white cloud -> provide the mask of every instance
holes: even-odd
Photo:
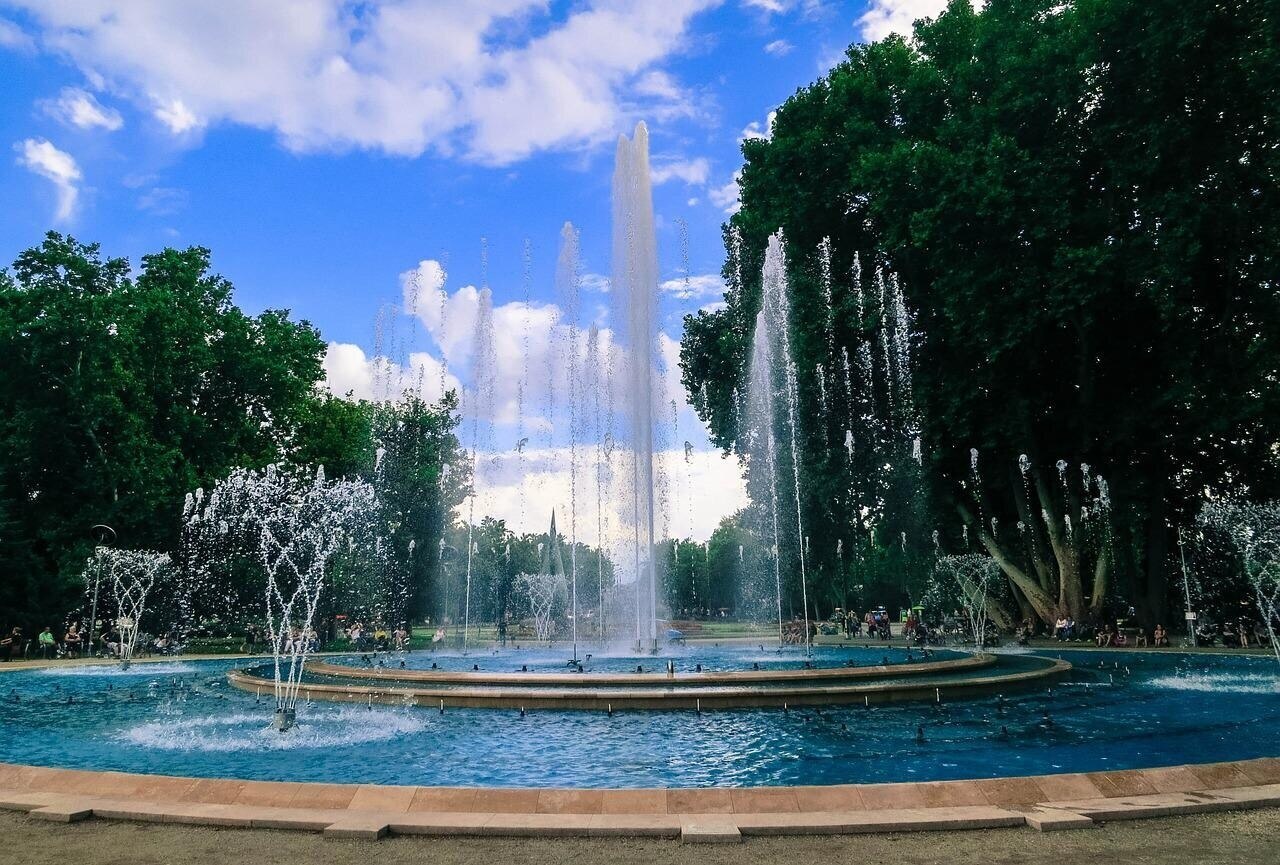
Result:
[[[591,272],[581,275],[581,286],[583,291],[599,293],[608,293],[610,290],[610,279],[607,275]]]
[[[478,458],[476,512],[504,520],[516,532],[544,532],[553,506],[557,513],[558,528],[568,536],[576,529],[577,540],[594,546],[598,544],[596,509],[596,454],[593,446],[580,449],[577,458],[577,503],[576,526],[571,507],[573,496],[572,456],[569,448],[529,448],[522,451],[482,452]],[[706,541],[722,520],[748,504],[740,465],[735,457],[726,458],[712,450],[694,450],[687,457],[681,443],[655,454],[655,469],[668,491],[659,516],[659,532],[665,527],[668,535]],[[604,469],[601,493],[605,546],[619,552],[631,536],[624,496],[611,478],[624,479],[630,471],[626,457],[619,451]],[[617,559],[625,569],[625,556]]]
[[[653,185],[660,185],[673,180],[679,180],[688,185],[702,185],[706,183],[710,172],[710,165],[706,158],[699,157],[691,160],[669,159],[670,160],[658,159],[652,163],[650,172]]]
[[[607,142],[639,113],[657,117],[691,110],[677,82],[658,67],[682,45],[691,18],[717,0],[668,0],[659,4],[600,0],[554,8],[544,0],[386,0],[357,4],[344,0],[186,0],[178,4],[168,0],[11,0],[25,10],[45,46],[75,62],[87,75],[141,105],[177,134],[225,122],[271,130],[293,151],[368,149],[412,157],[429,149],[494,164],[507,164],[539,151]]]
[[[396,363],[384,357],[368,357],[360,346],[347,343],[329,342],[323,362],[326,388],[335,396],[345,397],[349,394],[357,399],[378,400],[397,400],[406,390],[413,391],[429,402],[437,401],[447,390],[460,388],[457,379],[445,371],[440,361],[427,352],[412,352],[404,365]]]
[[[0,19],[0,48],[7,49],[23,53],[35,51],[35,44],[31,37],[15,24],[5,19]]]
[[[172,99],[156,106],[153,111],[153,115],[175,135],[181,135],[200,126],[200,121],[194,113],[179,99]]]
[[[721,276],[715,273],[706,273],[676,278],[664,281],[659,286],[661,290],[680,300],[701,300],[711,298],[718,298],[722,296],[725,288],[724,282]]]
[[[775,110],[769,112],[763,125],[758,121],[752,121],[744,128],[740,136],[740,140],[747,140],[752,139],[767,140],[771,139],[777,112]]]
[[[149,189],[138,198],[137,205],[139,209],[161,216],[172,215],[185,209],[188,197],[185,190],[177,188],[156,186]]]
[[[742,0],[743,5],[748,7],[757,9],[767,14],[775,14],[784,12],[789,7],[790,3],[786,0]]]
[[[708,197],[715,206],[719,207],[726,213],[731,215],[735,213],[741,208],[740,197],[740,171],[735,171],[731,181],[719,187],[711,187],[708,191]]]
[[[871,0],[866,12],[858,18],[856,23],[860,25],[862,38],[869,42],[881,40],[894,32],[910,37],[913,24],[916,20],[935,17],[945,9],[948,0]],[[982,6],[984,0],[972,0],[975,8]]]
[[[47,140],[31,138],[14,144],[14,148],[18,155],[17,163],[55,184],[58,202],[54,218],[61,222],[68,220],[74,214],[78,200],[78,183],[83,178],[80,170],[72,155],[60,150]]]
[[[784,56],[792,51],[794,47],[791,43],[784,39],[778,39],[767,43],[764,47],[765,52],[773,56]]]
[[[102,105],[93,94],[79,88],[67,87],[62,90],[57,99],[42,102],[41,106],[46,113],[67,124],[80,129],[90,129],[99,128],[109,131],[116,131],[123,127],[124,122],[120,113],[115,109]]]

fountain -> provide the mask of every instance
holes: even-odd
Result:
[[[84,574],[87,583],[91,573],[95,586],[104,576],[109,578],[115,609],[114,622],[118,636],[116,651],[122,670],[127,670],[131,664],[138,642],[147,598],[157,580],[169,577],[173,570],[173,563],[169,555],[150,551],[119,549],[99,545],[86,565]]]
[[[520,573],[515,578],[516,585],[527,597],[534,620],[535,635],[540,642],[551,641],[555,631],[553,614],[556,600],[565,589],[565,570],[561,553],[555,515],[553,510],[546,543],[540,545],[541,561],[538,573]],[[576,637],[573,662],[577,662]]]
[[[779,645],[784,643],[781,572],[779,549],[778,485],[776,447],[774,436],[774,390],[772,380],[773,359],[768,338],[765,312],[763,308],[758,313],[753,337],[748,389],[747,413],[751,421],[750,460],[763,460],[768,486],[771,542],[775,588],[776,611]]]
[[[487,286],[479,292],[476,324],[473,336],[472,367],[472,387],[468,393],[470,399],[472,488],[468,506],[466,566],[462,647],[465,654],[469,645],[471,593],[474,555],[476,551],[474,538],[476,483],[482,469],[478,454],[482,443],[490,443],[487,433],[492,422],[496,384],[497,360],[493,318],[492,293]]]
[[[1240,557],[1245,576],[1251,586],[1259,614],[1265,626],[1275,658],[1280,662],[1280,501],[1253,503],[1238,501],[1225,501],[1206,505],[1199,516],[1202,527],[1211,527],[1223,532],[1231,541]]]
[[[580,402],[584,396],[581,381],[578,316],[581,275],[579,261],[579,235],[571,223],[566,222],[561,231],[561,246],[556,269],[556,284],[558,292],[564,303],[563,316],[567,323],[566,368],[568,387],[570,469],[570,563],[569,576],[570,614],[572,634],[572,663],[578,660],[579,621],[578,598],[577,548],[578,448],[583,412]],[[552,542],[558,557],[560,551],[555,536],[553,512]]]
[[[797,529],[796,542],[804,621],[804,641],[807,654],[812,652],[809,613],[797,428],[798,385],[795,365],[791,355],[789,328],[789,303],[783,241],[779,233],[769,238],[762,275],[762,297],[752,338],[752,360],[749,371],[748,414],[753,436],[753,451],[764,459],[769,490],[779,637],[783,641],[781,561],[778,498],[779,475],[775,435],[780,419],[785,421],[790,457],[793,501]],[[780,418],[777,408],[780,393],[786,409],[785,417]]]
[[[633,571],[636,590],[636,648],[658,652],[654,453],[655,415],[659,401],[656,380],[658,271],[646,124],[638,123],[632,140],[620,135],[617,145],[613,190],[613,275],[611,295],[617,316],[618,335],[626,352],[626,384],[617,395],[628,435],[632,529],[628,559]]]
[[[235,469],[207,495],[188,501],[187,523],[196,530],[235,539],[222,545],[226,561],[210,563],[212,567],[228,568],[241,556],[251,556],[265,576],[265,613],[272,661],[275,708],[273,723],[281,733],[293,726],[304,667],[318,637],[313,626],[330,566],[335,557],[359,543],[371,545],[378,536],[375,520],[380,505],[372,486],[362,480],[327,481],[321,467],[313,475],[268,466],[265,470]]]
[[[936,563],[933,582],[930,589],[930,598],[933,606],[943,609],[957,605],[963,611],[975,651],[981,651],[984,646],[988,613],[987,603],[991,588],[999,582],[1002,573],[994,558],[984,555],[964,554],[940,557]]]
[[[608,370],[603,368],[599,327],[593,323],[589,329],[586,342],[585,373],[587,380],[584,384],[585,391],[591,395],[592,434],[595,440],[595,470],[594,474],[597,560],[597,626],[599,638],[602,644],[606,639],[604,568],[604,551],[606,547],[604,503],[605,497],[605,481],[609,467],[606,462],[604,420],[602,414],[602,395],[603,385],[608,376]]]

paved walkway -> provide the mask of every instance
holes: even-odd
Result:
[[[567,789],[455,788],[246,781],[96,772],[0,764],[0,808],[24,811],[36,818],[68,823],[90,818],[319,831],[328,837],[374,839],[388,835],[571,836],[653,836],[707,843],[740,841],[744,835],[842,834],[1030,826],[1041,831],[1090,827],[1104,821],[1280,806],[1280,759],[1266,759],[1154,769],[962,781],[808,787],[674,789]]]

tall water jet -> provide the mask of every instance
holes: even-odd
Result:
[[[803,609],[805,652],[811,652],[811,640],[807,591],[806,557],[800,477],[798,437],[798,388],[797,373],[790,346],[790,302],[784,248],[781,233],[775,233],[768,241],[762,273],[762,309],[765,313],[764,320],[769,335],[775,374],[781,375],[787,415],[787,430],[792,469],[793,493],[797,531],[796,540]]]
[[[602,413],[602,393],[606,371],[601,367],[600,334],[599,326],[592,322],[586,338],[584,373],[584,393],[590,394],[592,439],[595,443],[595,472],[594,483],[595,495],[597,582],[597,630],[601,642],[605,641],[604,572],[604,551],[606,547],[604,525],[604,478],[607,467],[605,463],[605,432]]]
[[[768,486],[772,555],[774,568],[776,609],[779,644],[784,642],[778,501],[778,479],[775,434],[776,421],[775,406],[774,365],[766,313],[763,305],[757,314],[753,335],[746,408],[750,434],[749,454],[752,461],[763,460]],[[742,547],[738,552],[742,559]]]
[[[658,274],[649,160],[647,126],[642,122],[637,125],[633,139],[619,136],[613,182],[612,296],[622,344],[626,352],[626,386],[621,393],[631,459],[632,550],[630,558],[636,586],[636,644],[639,651],[647,644],[651,652],[658,651],[654,494],[655,366],[657,351],[657,308]]]
[[[566,222],[561,233],[561,247],[556,270],[556,282],[558,293],[564,304],[564,316],[567,326],[566,366],[568,390],[570,463],[570,604],[572,628],[572,661],[578,661],[578,618],[577,535],[578,452],[582,412],[579,403],[582,393],[578,344],[578,320],[581,277],[579,263],[579,235],[571,223]]]
[[[471,447],[472,488],[469,503],[462,650],[466,653],[469,642],[469,621],[473,565],[475,551],[474,532],[476,489],[481,466],[478,456],[483,432],[491,429],[495,396],[497,359],[493,320],[492,293],[486,286],[479,292],[476,324],[473,339],[473,348],[471,360],[472,384],[470,393]]]
[[[516,390],[516,428],[515,449],[517,453],[520,476],[524,478],[527,474],[527,460],[526,449],[529,440],[526,434],[525,421],[526,403],[529,381],[531,287],[532,283],[532,243],[526,239],[524,243],[522,261],[522,276],[523,296],[521,342],[521,371]],[[527,506],[527,484],[519,484],[519,525],[524,526],[526,522]]]

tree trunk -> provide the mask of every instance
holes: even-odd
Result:
[[[1051,623],[1055,620],[1056,607],[1054,599],[1040,587],[1038,581],[1024,572],[1012,559],[993,536],[976,522],[972,514],[961,502],[955,505],[963,521],[976,531],[979,540],[1008,577],[1022,590],[1028,602],[1043,622]]]
[[[1042,521],[1038,515],[1032,512],[1029,497],[1030,493],[1029,486],[1020,468],[1011,468],[1010,473],[1016,508],[1019,518],[1025,527],[1029,558],[1043,589],[1047,592],[1052,592],[1054,587],[1054,574],[1052,566],[1045,558],[1046,547],[1039,542],[1041,530],[1040,526]]]
[[[1058,611],[1077,619],[1081,618],[1084,611],[1078,557],[1072,541],[1064,535],[1065,525],[1051,488],[1038,468],[1032,469],[1036,490],[1050,542],[1058,568]]]
[[[1112,557],[1110,529],[1108,529],[1107,534],[1102,543],[1095,566],[1091,600],[1089,609],[1092,617],[1096,620],[1097,616],[1101,613],[1109,583],[1109,579]]]

